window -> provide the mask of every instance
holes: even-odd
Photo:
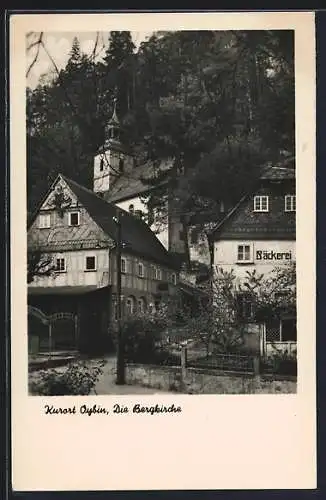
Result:
[[[254,211],[257,212],[268,212],[269,208],[269,197],[267,196],[255,196],[254,199]]]
[[[140,277],[144,277],[144,267],[142,263],[138,263],[138,276]]]
[[[86,269],[87,271],[91,271],[96,270],[96,261],[95,256],[87,256],[86,259]]]
[[[248,293],[243,292],[245,293],[239,293],[236,297],[236,305],[238,318],[243,321],[252,319],[254,315],[253,301],[251,295]]]
[[[175,286],[177,282],[176,278],[176,274],[174,273],[173,272],[171,276],[172,282]]]
[[[285,319],[285,318],[281,320],[281,335],[282,341],[286,342],[287,341],[296,341],[297,339],[296,320],[293,318],[289,318]]]
[[[285,212],[295,212],[296,210],[296,196],[294,195],[286,195],[285,198]]]
[[[134,213],[134,206],[135,205],[131,204],[129,206],[129,213],[132,214]]]
[[[100,163],[100,171],[103,171],[104,167],[104,160],[105,159],[101,158]]]
[[[296,318],[281,318],[283,319],[276,318],[266,323],[266,341],[271,343],[276,342],[296,342],[297,338],[296,322]]]
[[[134,297],[128,297],[126,301],[126,314],[130,316],[130,315],[134,314],[135,310],[135,301]]]
[[[119,161],[119,172],[122,173],[123,173],[124,167],[124,161],[125,160],[121,159]]]
[[[125,258],[121,258],[121,273],[126,273],[126,260]]]
[[[162,273],[160,268],[156,268],[156,278],[157,280],[161,280],[162,278]]]
[[[50,214],[40,214],[39,217],[39,228],[50,228],[51,226],[51,218]]]
[[[69,225],[72,226],[79,226],[80,222],[80,213],[78,212],[73,212],[69,213]]]
[[[55,271],[58,272],[64,272],[66,271],[65,262],[65,258],[61,258],[61,257],[56,259],[55,267]]]
[[[145,297],[141,297],[140,299],[139,297],[138,304],[138,312],[141,314],[145,313],[146,309],[146,302],[144,298]]]
[[[250,262],[252,261],[252,257],[251,246],[247,244],[241,244],[243,245],[238,245],[237,252],[237,261],[240,262]]]

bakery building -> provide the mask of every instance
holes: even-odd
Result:
[[[254,271],[267,277],[274,268],[290,263],[295,263],[296,257],[296,211],[295,170],[291,164],[287,166],[268,166],[264,171],[259,181],[253,190],[241,199],[238,203],[215,228],[212,234],[214,245],[213,257],[214,267],[222,268],[228,271],[232,269],[236,277],[236,286],[242,285],[246,278],[246,273]],[[262,352],[268,353],[276,349],[291,351],[296,349],[296,313],[280,313],[279,317],[263,322],[261,331],[260,348]]]

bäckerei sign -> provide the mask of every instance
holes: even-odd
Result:
[[[256,250],[256,260],[292,260],[292,255],[291,251],[287,252],[278,252],[271,250],[272,251],[264,250]]]

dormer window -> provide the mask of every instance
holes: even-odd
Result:
[[[269,210],[269,197],[265,195],[263,196],[255,196],[254,199],[254,211],[257,212],[268,212]]]
[[[69,225],[72,226],[79,226],[80,224],[80,213],[78,212],[70,212],[69,215]]]
[[[39,217],[39,228],[50,228],[51,226],[51,218],[50,214],[40,214]]]
[[[134,206],[135,205],[131,204],[129,206],[129,212],[130,214],[134,214]]]
[[[294,195],[286,195],[285,198],[285,212],[295,212],[296,210],[296,196]]]

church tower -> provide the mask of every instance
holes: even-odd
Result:
[[[133,158],[122,138],[123,131],[117,113],[117,100],[115,97],[114,102],[114,107],[112,116],[105,129],[105,139],[104,144],[99,149],[94,159],[93,176],[93,188],[94,192],[103,194],[109,191],[109,190],[118,178],[131,172],[133,165]]]

